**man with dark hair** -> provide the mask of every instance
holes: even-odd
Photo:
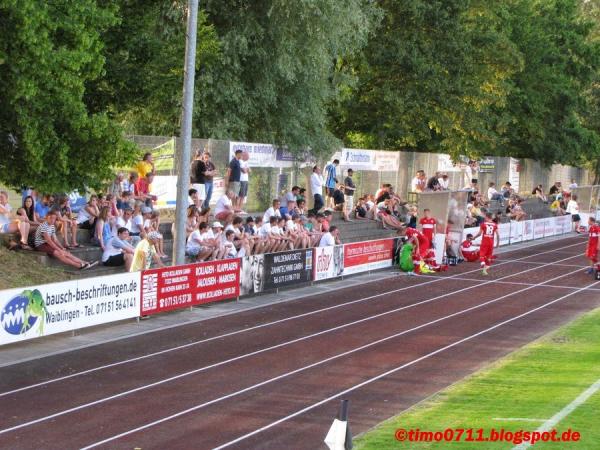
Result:
[[[204,210],[209,208],[213,190],[213,179],[217,172],[215,167],[211,160],[211,156],[209,152],[205,151],[203,154],[203,159],[206,167],[205,178],[205,192],[206,196],[203,205]]]
[[[240,210],[239,204],[239,200],[241,185],[241,167],[240,160],[242,157],[243,151],[240,149],[235,150],[235,155],[230,162],[228,172],[228,181],[229,185],[228,190],[234,193],[234,197],[233,202],[234,211],[237,212]]]
[[[347,172],[347,176],[344,181],[344,187],[345,185],[344,193],[345,197],[344,206],[344,216],[346,220],[351,222],[350,216],[354,208],[354,195],[356,188],[352,178],[353,174],[353,169],[349,168]]]
[[[339,237],[339,229],[335,226],[331,226],[328,231],[327,231],[322,235],[318,246],[321,247],[333,246],[341,243]]]
[[[117,231],[117,235],[109,239],[105,246],[102,257],[102,261],[103,265],[112,267],[125,266],[126,271],[129,271],[132,262],[135,249],[132,245],[128,243],[129,233],[128,229],[124,227],[120,227]]]
[[[337,182],[338,184],[336,169],[339,164],[339,160],[335,159],[332,163],[327,165],[325,168],[326,177],[325,182],[326,187],[327,205],[329,208],[333,209],[335,205],[333,197]]]
[[[196,190],[198,195],[197,196],[200,201],[200,205],[196,204],[197,208],[201,205],[205,198],[205,179],[206,165],[203,159],[203,153],[201,149],[197,149],[190,170],[190,182],[191,188]]]
[[[589,274],[593,274],[595,269],[597,269],[598,257],[598,253],[600,249],[600,225],[598,225],[594,217],[590,216],[588,220],[589,239],[586,251],[586,256],[590,261],[591,265],[587,273]]]
[[[485,215],[485,220],[481,225],[478,234],[472,239],[475,240],[482,235],[480,250],[480,258],[483,275],[488,275],[488,270],[492,262],[494,246],[499,246],[500,240],[498,229],[498,224],[493,221],[493,215],[489,211]]]
[[[324,182],[319,167],[315,165],[312,170],[312,172],[310,181],[311,185],[311,190],[314,198],[314,202],[313,211],[316,215],[324,205],[324,203],[322,195],[322,191]]]

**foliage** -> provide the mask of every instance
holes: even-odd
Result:
[[[111,175],[112,164],[127,161],[131,146],[123,140],[121,130],[112,123],[105,111],[90,111],[84,101],[85,85],[102,74],[104,60],[101,54],[103,44],[99,33],[116,22],[113,8],[98,6],[94,0],[60,0],[49,2],[30,0],[3,0],[0,4],[0,80],[0,153],[0,179],[15,188],[25,183],[42,191],[69,191],[75,188],[94,187]]]

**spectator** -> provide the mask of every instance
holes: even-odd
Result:
[[[272,202],[272,206],[266,210],[263,216],[263,220],[264,224],[269,222],[271,217],[275,217],[280,218],[282,217],[280,205],[280,201],[278,199],[274,199]]]
[[[336,159],[331,163],[327,164],[324,171],[326,175],[325,180],[326,193],[327,201],[327,207],[333,210],[335,205],[333,195],[337,183],[338,183],[336,170],[340,160]]]
[[[129,208],[123,209],[122,215],[116,218],[115,225],[113,229],[113,236],[117,235],[118,228],[126,228],[128,231],[127,240],[134,248],[141,239],[138,232],[136,236],[131,235],[133,228],[133,209]]]
[[[562,185],[560,181],[556,181],[552,187],[550,188],[548,196],[552,198],[553,197],[555,197],[562,192]]]
[[[95,223],[98,216],[100,212],[98,205],[98,197],[95,195],[91,195],[85,207],[80,210],[77,216],[77,223],[79,228],[91,230],[94,229]]]
[[[504,205],[503,203],[504,199],[503,195],[498,192],[495,187],[495,183],[491,181],[488,185],[487,197],[489,201],[496,201],[500,202],[501,206],[505,206]]]
[[[125,270],[129,272],[132,264],[135,248],[128,242],[129,238],[129,233],[128,229],[124,227],[120,227],[117,231],[117,235],[110,238],[105,245],[102,257],[102,262],[104,266],[114,267],[125,266]]]
[[[339,237],[339,229],[335,226],[331,226],[330,230],[324,233],[321,238],[319,242],[319,247],[324,247],[338,245],[341,243]]]
[[[571,215],[574,228],[579,235],[581,232],[579,227],[581,219],[579,213],[579,208],[577,200],[579,196],[573,194],[567,205],[566,212]]]
[[[189,191],[196,190],[196,198],[193,202],[199,210],[206,196],[205,193],[205,181],[206,165],[203,159],[203,152],[199,149],[196,150],[194,159],[192,162],[190,170],[190,182],[191,188]],[[192,197],[191,193],[189,197]]]
[[[188,206],[195,206],[198,210],[201,209],[203,203],[203,199],[201,199],[199,195],[197,190],[194,188],[192,188],[188,190]]]
[[[322,209],[324,205],[324,201],[322,196],[322,192],[324,181],[320,171],[319,167],[315,165],[312,170],[311,178],[310,180],[311,186],[311,190],[314,198],[313,213],[316,214]]]
[[[54,201],[54,197],[52,195],[44,194],[41,201],[36,203],[35,208],[35,222],[41,223],[48,213],[53,205]]]
[[[550,209],[555,215],[560,216],[565,215],[566,211],[563,207],[564,204],[562,200],[563,199],[557,198],[550,204]]]
[[[229,164],[228,175],[228,190],[232,192],[234,196],[232,199],[232,203],[233,211],[236,212],[240,211],[239,200],[241,185],[241,169],[240,160],[242,156],[243,151],[239,149],[235,151],[235,156],[231,160]]]
[[[360,220],[365,219],[367,218],[368,206],[366,203],[366,196],[360,198],[359,199],[354,210],[354,218]]]
[[[110,209],[108,206],[103,206],[100,210],[99,216],[95,223],[95,229],[94,236],[92,240],[95,244],[101,247],[104,252],[105,246],[108,241],[112,236],[111,228],[112,228],[111,222]]]
[[[152,208],[154,203],[158,198],[150,193],[151,185],[153,181],[154,177],[154,172],[148,172],[145,177],[138,179],[135,185],[135,189],[134,194],[136,199],[144,203],[147,207]]]
[[[187,239],[186,248],[186,253],[194,259],[197,260],[203,261],[212,256],[215,251],[215,247],[213,246],[207,245],[207,239],[209,239],[209,231],[207,223],[201,223],[196,226]]]
[[[344,194],[345,195],[344,202],[344,217],[346,221],[351,221],[350,216],[354,208],[354,194],[356,190],[356,187],[352,179],[353,175],[353,169],[348,169],[347,176],[344,181],[344,187],[345,185]]]
[[[205,193],[206,197],[203,206],[204,210],[209,208],[213,190],[213,180],[217,173],[215,166],[211,160],[211,154],[205,150],[204,155],[204,161],[206,168],[205,177]]]
[[[252,236],[256,236],[257,234],[257,227],[254,219],[252,216],[248,216],[250,217],[247,217],[246,222],[244,225],[244,229],[245,233]]]
[[[510,199],[509,204],[507,208],[507,213],[509,217],[513,220],[517,221],[521,221],[525,219],[526,214],[522,207],[522,199],[515,199],[517,200]]]
[[[28,222],[32,227],[37,227],[40,223],[36,221],[35,212],[35,201],[31,195],[25,197],[23,201],[23,208],[25,212]]]
[[[571,179],[571,182],[569,186],[569,191],[573,191],[572,190],[577,188],[578,186],[578,185],[575,180],[576,179]]]
[[[391,201],[392,200],[388,198],[381,202],[377,205],[378,211],[377,216],[382,222],[383,228],[391,228],[397,230],[401,230],[404,228],[404,224],[402,223],[394,216],[390,206]]]
[[[68,196],[61,196],[58,202],[57,209],[58,213],[57,218],[57,223],[60,223],[60,227],[62,231],[66,249],[79,248],[80,246],[77,242],[77,232],[78,228],[77,221],[73,217],[72,211],[69,203],[70,201]],[[71,239],[69,240],[69,231],[71,235]]]
[[[130,236],[134,237],[138,237],[141,239],[145,237],[144,226],[144,219],[142,213],[142,203],[136,203],[133,211],[130,232]]]
[[[240,186],[239,205],[240,213],[244,213],[243,208],[246,201],[248,195],[249,185],[249,175],[251,171],[249,163],[249,158],[250,156],[248,152],[244,151],[241,158],[240,163],[241,172],[240,177]]]
[[[123,210],[129,208],[129,209],[133,209],[135,202],[133,198],[132,192],[128,191],[123,191],[120,198],[117,198],[116,205],[117,209],[119,210]]]
[[[418,213],[418,208],[415,206],[411,206],[409,209],[409,214],[407,226],[409,228],[417,229]]]
[[[537,198],[545,203],[547,203],[548,199],[547,198],[544,194],[543,192],[543,188],[542,184],[539,184],[533,189],[532,194],[533,195]]]
[[[131,193],[132,194],[134,194],[135,190],[135,185],[139,177],[137,172],[130,172],[128,179],[123,182],[123,184],[122,188],[123,192],[127,191]]]
[[[340,184],[339,187],[335,189],[332,196],[334,203],[334,210],[343,212],[343,217],[347,222],[348,218],[344,211],[346,209],[344,208],[345,198],[344,194],[345,186]]]
[[[427,179],[424,171],[419,169],[416,173],[415,177],[412,179],[411,184],[411,192],[414,192],[419,193],[424,192],[427,184]]]
[[[136,168],[137,175],[139,179],[143,179],[150,173],[154,173],[154,165],[152,153],[148,152],[144,154],[144,155],[141,161],[137,163]]]
[[[430,177],[428,181],[426,186],[426,190],[431,191],[439,191],[442,189],[438,180],[440,177],[440,172],[435,172],[434,176]]]
[[[22,217],[12,217],[12,209],[8,201],[9,199],[7,191],[0,191],[0,233],[20,233],[20,244],[23,249],[31,250],[28,244],[29,233],[31,228],[29,221]]]
[[[112,194],[114,198],[119,199],[120,199],[123,191],[124,174],[122,172],[118,172],[115,178],[111,184],[107,192],[108,194]]]
[[[65,264],[75,267],[81,270],[90,268],[98,263],[97,261],[90,263],[82,260],[73,255],[62,247],[56,236],[55,225],[57,217],[56,211],[49,211],[44,220],[36,230],[35,239],[35,250],[46,253],[49,257],[54,257]]]
[[[129,271],[132,272],[136,272],[150,269],[153,261],[159,268],[164,266],[156,251],[155,246],[158,240],[162,238],[161,234],[159,232],[153,231],[140,241],[135,248],[131,265]]]
[[[215,219],[229,223],[232,221],[234,215],[233,200],[235,197],[235,193],[231,190],[227,190],[227,192],[221,196],[217,202],[215,209]]]
[[[507,180],[501,189],[501,193],[502,195],[505,199],[509,199],[514,193],[514,191],[510,182],[508,181]]]
[[[283,204],[280,208],[280,212],[282,217],[289,215],[291,216],[292,211],[296,208],[297,204],[297,196],[300,189],[298,186],[293,186],[291,190],[285,194]]]
[[[296,200],[297,202],[302,201],[306,202],[306,189],[304,188],[300,188]]]
[[[438,178],[438,182],[441,190],[449,190],[449,178],[447,174],[448,173],[442,173],[440,177]]]

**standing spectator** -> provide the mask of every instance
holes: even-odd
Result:
[[[338,245],[341,243],[339,237],[339,229],[335,226],[331,226],[329,230],[322,235],[319,242],[319,247],[324,247]]]
[[[233,200],[235,196],[234,192],[230,190],[226,190],[228,191],[220,197],[215,207],[215,219],[229,223],[232,221],[234,215]]]
[[[135,168],[139,179],[141,179],[146,177],[148,173],[154,173],[154,165],[152,153],[148,152],[144,154],[144,155],[141,161],[138,162]]]
[[[54,257],[65,264],[81,269],[86,269],[97,264],[97,262],[89,263],[78,258],[62,247],[56,236],[55,224],[57,217],[56,212],[51,210],[46,216],[45,219],[37,229],[35,236],[35,250],[46,253],[49,257]]]
[[[124,174],[121,172],[119,172],[111,184],[107,192],[108,194],[112,194],[113,198],[120,199],[122,195],[123,191]]]
[[[138,179],[135,185],[135,189],[134,193],[137,200],[142,201],[147,207],[152,208],[153,206],[153,202],[157,200],[157,197],[151,194],[150,193],[151,185],[153,181],[154,177],[154,172],[148,172],[145,177]]]
[[[198,199],[195,203],[196,207],[200,208],[202,203],[205,199],[205,179],[206,165],[203,159],[202,151],[198,149],[195,154],[195,157],[192,163],[190,170],[190,179],[191,189],[196,190]]]
[[[567,205],[566,212],[571,215],[575,231],[579,234],[581,233],[579,227],[581,219],[579,213],[579,206],[577,201],[578,197],[574,193],[569,201]]]
[[[28,244],[28,239],[31,226],[29,222],[17,217],[18,218],[12,218],[12,210],[10,205],[8,202],[9,199],[7,191],[0,191],[0,233],[20,233],[20,243],[22,248],[31,250]]]
[[[311,189],[314,199],[313,213],[316,214],[322,209],[324,205],[324,201],[322,195],[322,191],[324,182],[319,167],[315,165],[312,170],[310,181],[311,185]]]
[[[239,202],[238,206],[240,210],[240,213],[244,213],[243,208],[246,201],[248,195],[249,183],[249,174],[251,170],[249,163],[249,154],[247,151],[243,151],[240,163],[241,172],[240,179],[240,187]]]
[[[411,184],[411,192],[414,192],[419,193],[424,192],[424,191],[426,187],[427,181],[425,173],[423,170],[418,170],[416,173],[415,177],[412,179]]]
[[[577,188],[578,186],[578,185],[575,180],[576,179],[571,179],[571,182],[569,186],[569,191],[573,191],[572,190]]]
[[[440,177],[438,178],[438,182],[440,186],[441,190],[449,190],[449,178],[447,174],[446,173],[442,173]]]
[[[478,167],[477,161],[471,160],[469,160],[469,161],[465,168],[464,175],[465,185],[465,189],[470,189],[473,181],[476,177],[477,173],[477,165]]]
[[[337,178],[336,169],[339,164],[339,160],[335,159],[331,164],[326,165],[325,170],[326,177],[325,181],[327,202],[327,208],[333,209],[335,205],[333,197],[334,191],[338,182]]]
[[[128,242],[129,236],[129,232],[125,226],[117,229],[117,235],[110,238],[105,245],[102,257],[102,262],[104,266],[114,267],[125,266],[125,270],[129,272],[131,267],[135,250],[133,246]]]
[[[344,191],[345,198],[344,207],[344,215],[348,221],[352,221],[349,217],[352,212],[354,208],[354,195],[356,188],[352,178],[353,174],[353,169],[348,169],[347,176],[344,181],[345,190]]]
[[[234,198],[232,199],[233,211],[236,212],[240,211],[239,200],[241,185],[241,169],[240,160],[242,156],[243,151],[239,149],[235,151],[235,156],[231,160],[229,165],[228,174],[228,191],[230,191],[234,194]]]
[[[204,161],[206,168],[205,177],[205,193],[206,197],[203,206],[204,210],[209,208],[213,190],[213,183],[214,177],[217,173],[215,166],[211,160],[211,154],[205,150],[204,155]]]
[[[159,267],[163,267],[164,265],[156,252],[155,246],[162,237],[160,233],[154,230],[138,243],[133,254],[133,260],[129,271],[134,272],[151,269],[150,268],[153,261]]]

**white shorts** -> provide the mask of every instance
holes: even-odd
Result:
[[[354,198],[355,197],[346,195],[345,198],[344,209],[349,212],[354,208],[353,200]]]
[[[204,200],[206,197],[205,188],[205,184],[191,184],[191,188],[196,189],[198,194],[199,199]]]

